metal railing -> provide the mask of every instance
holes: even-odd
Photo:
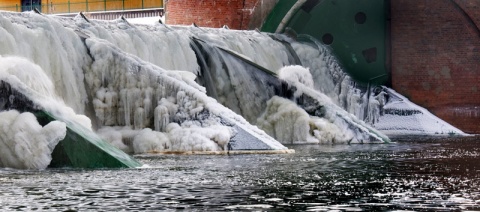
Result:
[[[64,3],[55,3],[51,0],[49,3],[41,4],[21,5],[17,4],[12,6],[0,7],[0,10],[12,11],[17,12],[30,11],[36,9],[41,12],[45,14],[58,14],[67,13],[90,12],[110,11],[121,10],[149,9],[154,8],[163,8],[163,0],[87,0],[83,1],[73,0],[69,0]]]

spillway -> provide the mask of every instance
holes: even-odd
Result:
[[[395,126],[379,124],[396,118],[380,119],[392,93],[384,92],[386,88],[372,86],[365,89],[355,84],[342,69],[328,49],[309,37],[299,37],[295,39],[282,35],[249,31],[156,25],[134,25],[122,18],[112,21],[87,20],[82,14],[72,18],[48,16],[31,12],[21,13],[10,13],[2,12],[0,16],[0,78],[30,94],[37,109],[48,111],[95,132],[104,140],[126,152],[135,154],[165,152],[197,152],[268,151],[289,152],[282,144],[301,143],[382,143],[390,141],[384,133],[371,126],[382,126],[386,132],[397,132]],[[450,133],[463,133],[445,123]],[[58,135],[46,142],[54,143],[63,135]],[[10,154],[20,154],[13,149]],[[431,133],[424,130],[418,129],[423,133]],[[45,154],[51,154],[51,148]]]

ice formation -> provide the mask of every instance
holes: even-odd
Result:
[[[306,111],[323,121],[320,125],[314,125],[312,126],[313,135],[321,133],[314,130],[322,131],[322,125],[326,125],[326,123],[337,126],[337,128],[330,127],[326,129],[333,129],[329,132],[323,132],[326,137],[326,141],[352,143],[377,142],[390,142],[389,138],[379,131],[373,128],[353,115],[344,110],[333,102],[329,97],[324,94],[313,89],[311,84],[312,80],[308,80],[308,74],[303,74],[299,81],[297,77],[283,78],[290,86],[294,86],[296,90],[293,95],[297,100],[297,102],[302,101],[304,103],[300,103]],[[308,69],[296,66],[283,67],[279,72],[281,73],[290,70],[290,72],[307,73]],[[338,128],[341,130],[333,130]],[[314,108],[320,106],[320,108]]]
[[[230,128],[234,124],[229,122],[235,120],[236,125],[249,125],[245,120],[217,103],[214,99],[209,98],[189,77],[182,77],[181,73],[175,76],[153,65],[124,53],[107,42],[93,38],[86,39],[86,44],[93,59],[92,71],[86,74],[88,87],[92,88],[93,105],[96,116],[99,121],[98,126],[127,126],[141,134],[145,134],[144,128],[150,127],[155,130],[155,136],[162,140],[169,139],[166,143],[157,145],[159,147],[151,148],[140,148],[135,140],[139,140],[136,134],[134,138],[128,137],[122,137],[126,140],[133,139],[134,153],[141,153],[140,149],[145,149],[152,152],[167,151],[227,151],[227,144],[236,133],[234,129]],[[265,138],[265,142],[278,149],[285,149],[272,139]],[[252,127],[257,132],[261,135],[261,131]],[[161,132],[167,135],[158,134]],[[111,68],[101,68],[106,66]]]
[[[3,110],[8,101],[10,103],[18,100],[10,95],[10,99],[0,98],[0,167],[6,167],[28,169],[43,169],[47,167],[52,159],[51,154],[56,144],[66,136],[66,124],[60,121],[53,121],[42,127],[31,112],[20,112],[16,110]],[[12,84],[20,84],[24,85],[23,89],[27,89],[34,92],[39,96],[55,99],[53,84],[40,67],[32,63],[25,59],[16,57],[4,57],[0,56],[0,80],[9,82]]]
[[[361,120],[368,122],[389,133],[401,132],[387,120],[396,119],[390,111],[398,109],[392,102],[394,94],[385,88],[360,86],[351,80],[328,49],[312,38],[294,40],[283,35],[262,33],[257,31],[241,31],[222,29],[199,28],[194,26],[167,26],[159,23],[147,25],[135,25],[122,18],[112,21],[88,20],[79,15],[74,18],[65,18],[31,13],[12,13],[2,12],[0,16],[0,53],[4,75],[12,85],[24,92],[47,111],[60,114],[81,123],[124,151],[135,153],[174,151],[225,151],[237,147],[254,149],[259,147],[247,141],[254,139],[262,142],[265,148],[280,150],[287,149],[253,124],[257,124],[270,134],[285,143],[300,142],[342,142],[380,140],[387,138]],[[444,131],[433,128],[422,132],[429,133]],[[281,68],[291,65],[300,65],[307,68],[293,66],[287,69]]]
[[[324,118],[313,116],[311,116],[296,104],[291,101],[277,96],[275,96],[267,102],[267,108],[263,114],[257,119],[257,125],[278,140],[283,143],[297,144],[300,143],[346,143],[352,139],[352,135],[346,133],[336,125]]]
[[[151,28],[147,26],[134,26],[122,19],[111,22],[90,21],[79,16],[74,19],[44,16],[32,13],[3,13],[0,17],[0,35],[10,39],[3,39],[1,44],[10,48],[2,48],[1,55],[13,55],[34,66],[15,70],[21,75],[11,84],[21,91],[25,92],[39,104],[39,108],[55,113],[55,106],[47,103],[52,99],[66,102],[67,108],[62,108],[63,113],[82,114],[89,116],[87,127],[97,131],[99,135],[126,152],[138,153],[174,151],[224,151],[233,150],[237,147],[254,150],[260,146],[266,150],[287,150],[285,147],[259,129],[206,95],[204,87],[200,86],[194,81],[198,70],[194,53],[189,44],[190,38],[161,25]],[[38,37],[42,41],[49,42],[53,48],[31,43],[31,37]],[[47,77],[31,80],[30,70],[37,70]],[[40,86],[48,87],[48,92],[36,93]],[[251,140],[249,146],[241,145],[242,139]],[[18,49],[17,47],[30,43],[29,48]],[[155,64],[171,69],[176,71],[166,71]],[[6,66],[13,66],[10,61],[5,60]],[[44,81],[51,84],[41,85]]]
[[[328,96],[338,105],[361,120],[372,125],[382,132],[389,135],[465,135],[465,133],[435,116],[423,108],[413,103],[393,90],[387,87],[372,85],[359,85],[348,76],[329,49],[313,38],[303,34],[299,39],[303,42],[291,42],[291,45],[301,60],[302,64],[310,70],[313,80],[315,90],[320,91]]]
[[[150,25],[154,25],[160,22],[161,20],[161,23],[165,23],[165,16],[158,16],[154,17],[150,17],[132,18],[128,18],[127,20],[129,23],[136,24]]]
[[[327,47],[321,44],[313,38],[305,35],[305,39],[309,42],[304,43],[294,42],[291,45],[301,60],[302,64],[310,70],[314,83],[314,88],[319,91],[330,97],[335,103],[356,116],[363,120],[365,113],[359,108],[363,108],[365,103],[363,92],[355,86],[355,82],[348,76],[334,56]]]
[[[200,61],[210,61],[201,65],[201,77],[212,76],[203,82],[207,89],[207,93],[211,91],[210,95],[215,96],[218,101],[245,117],[251,123],[257,124],[277,139],[285,143],[325,142],[325,141],[345,143],[388,142],[388,138],[379,132],[337,106],[326,96],[315,90],[311,74],[308,69],[298,66],[287,66],[272,72],[250,61],[247,56],[237,54],[222,47],[195,40],[196,51]],[[286,131],[307,133],[303,135],[292,135],[288,138],[282,134],[275,133],[267,127],[275,125],[274,121],[283,121],[279,119],[268,119],[258,120],[259,114],[263,114],[272,106],[266,103],[275,96],[283,97],[297,104],[301,110],[318,119],[337,125],[343,135],[337,135],[334,140],[329,138],[319,139],[297,140],[300,138],[313,138],[315,133],[321,129],[325,130],[334,128],[317,128],[313,125],[311,131],[307,129],[303,131],[295,130],[296,126],[279,123],[277,126],[287,127]],[[271,123],[257,123],[266,120]],[[274,115],[268,111],[267,115]],[[325,131],[324,135],[331,134]]]
[[[1,155],[0,160],[0,167],[7,167],[23,169],[43,169],[47,167],[52,159],[51,154],[54,148],[66,135],[66,124],[59,121],[54,121],[42,127],[37,121],[36,117],[31,113],[28,112],[20,113],[14,110],[0,112],[0,151]]]
[[[298,66],[287,66],[283,68],[278,71],[278,77],[283,80],[287,80],[302,84],[313,89],[314,87],[314,82],[311,74],[308,68],[306,68],[296,65]]]

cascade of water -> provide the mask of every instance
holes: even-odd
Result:
[[[258,67],[246,65],[242,62],[231,58],[220,49],[199,40],[194,40],[198,48],[202,49],[205,54],[199,56],[207,57],[204,60],[210,61],[207,67],[203,67],[202,72],[208,72],[207,76],[213,76],[210,84],[205,84],[208,90],[214,90],[217,97],[217,101],[231,109],[244,117],[251,123],[255,123],[258,115],[262,113],[266,105],[267,100],[276,93],[275,88],[279,86],[277,82],[272,81],[264,71],[258,71]],[[268,87],[264,84],[276,84],[276,86]]]

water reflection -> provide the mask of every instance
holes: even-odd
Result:
[[[352,211],[384,211],[388,210],[445,211],[480,210],[480,167],[477,162],[480,158],[480,141],[476,139],[465,140],[417,142],[406,142],[384,145],[312,145],[290,146],[296,150],[296,154],[284,155],[235,155],[229,156],[187,155],[138,156],[143,163],[149,164],[152,168],[120,170],[115,169],[93,170],[67,169],[52,169],[41,171],[26,171],[7,169],[0,169],[0,210],[174,210],[178,209],[199,210],[249,211],[254,210]]]

